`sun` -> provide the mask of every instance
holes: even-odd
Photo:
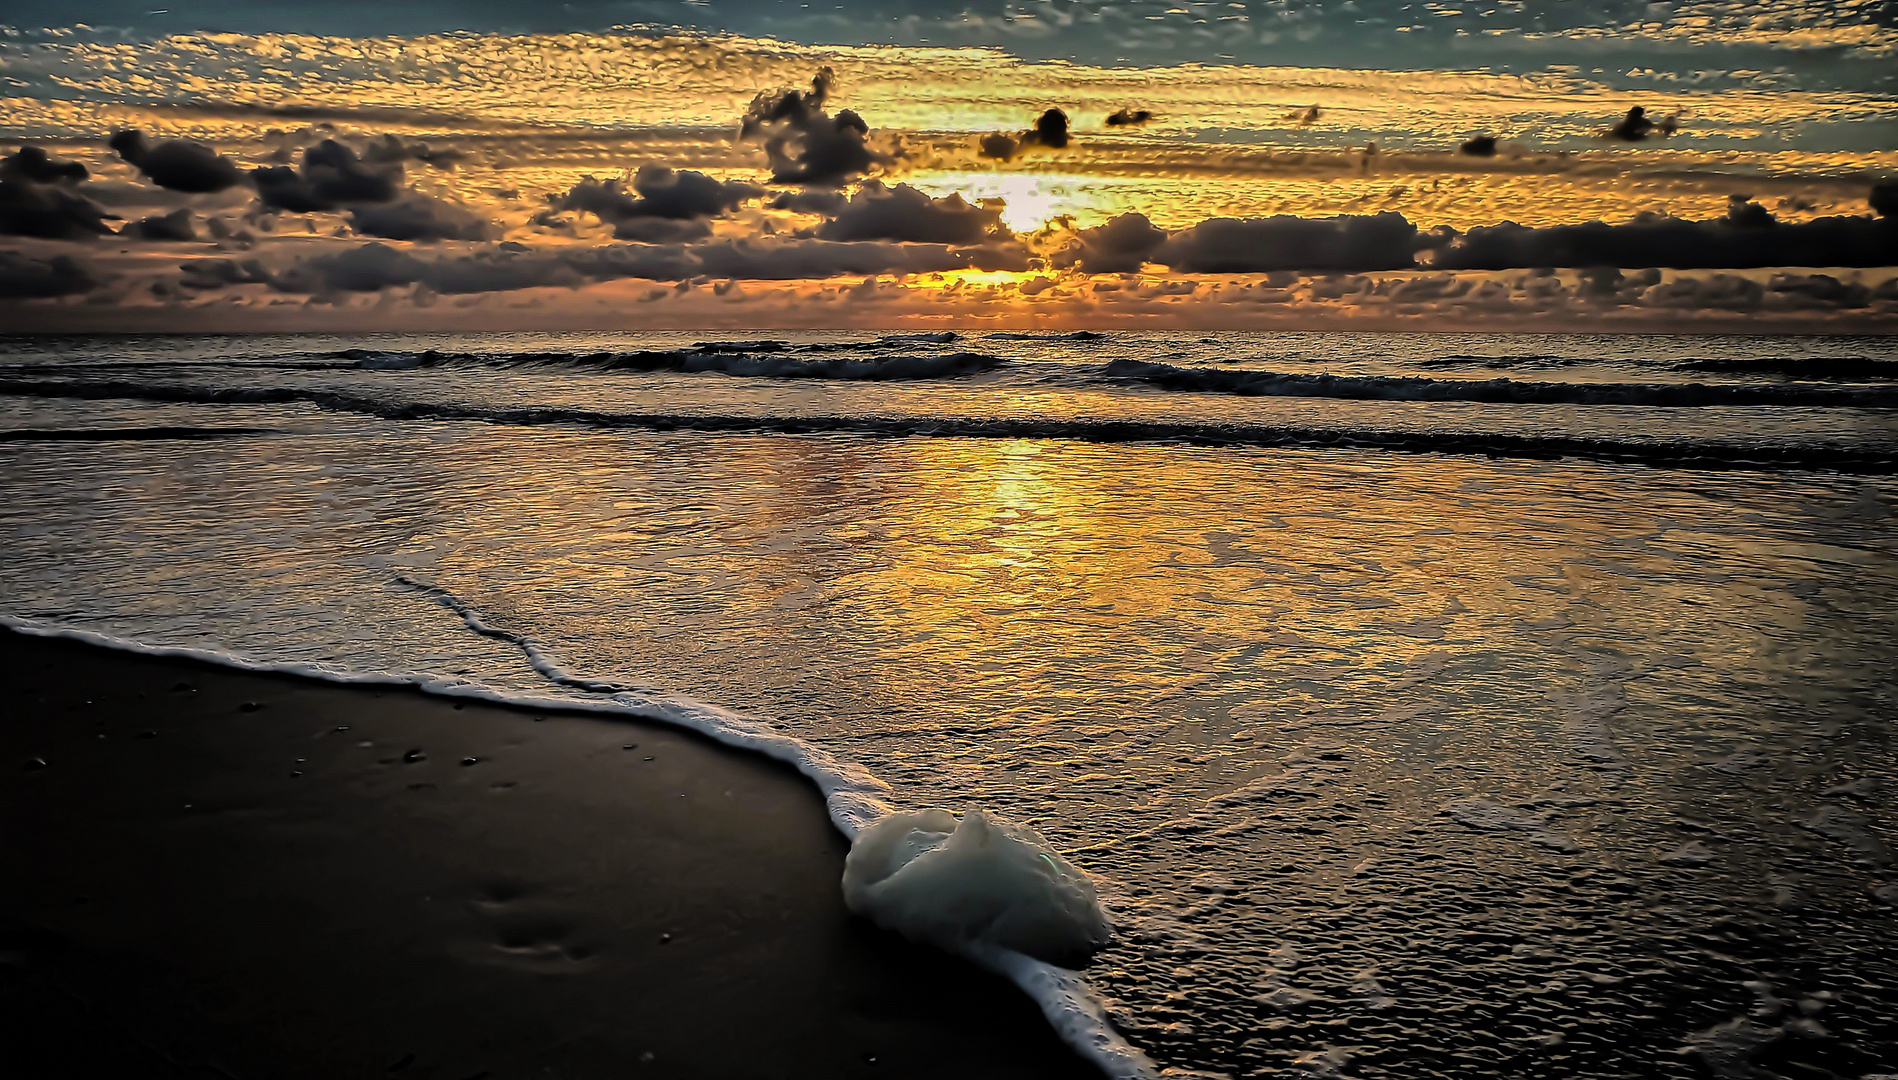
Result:
[[[1059,173],[1008,173],[985,171],[936,171],[915,173],[906,181],[936,198],[957,192],[973,203],[986,199],[1003,199],[1002,223],[1019,234],[1038,230],[1056,218],[1067,214],[1083,224],[1092,224],[1109,216],[1098,203],[1101,178]]]

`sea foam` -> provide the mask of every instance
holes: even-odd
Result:
[[[980,810],[972,810],[959,820],[941,809],[887,815],[858,835],[847,858],[843,878],[844,897],[851,910],[910,938],[964,954],[977,944],[991,944],[1065,967],[1076,967],[1107,944],[1112,932],[1091,883],[1032,830],[991,818]]]

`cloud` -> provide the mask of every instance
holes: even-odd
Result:
[[[1671,136],[1678,130],[1678,117],[1670,115],[1658,121],[1649,118],[1644,107],[1634,106],[1604,134],[1605,138],[1616,141],[1633,142],[1645,141],[1651,137],[1664,138]]]
[[[363,161],[373,164],[386,164],[413,161],[439,169],[451,169],[466,156],[462,151],[449,148],[432,148],[428,143],[418,140],[406,140],[394,133],[388,133],[366,144],[362,154]]]
[[[780,193],[768,204],[770,209],[809,214],[820,214],[826,216],[835,216],[849,201],[844,192],[832,190],[798,190]]]
[[[1123,107],[1106,117],[1105,125],[1112,127],[1141,125],[1154,119],[1154,114],[1146,109],[1135,109],[1128,107]]]
[[[1003,133],[992,133],[982,137],[978,142],[978,152],[981,157],[1004,161],[1010,161],[1021,151],[1021,143],[1017,138]]]
[[[1079,230],[1075,234],[1075,243],[1063,252],[1058,262],[1075,265],[1085,273],[1136,273],[1167,239],[1167,233],[1153,225],[1143,213],[1128,213],[1117,216],[1101,226]]]
[[[91,200],[59,184],[38,183],[22,176],[0,179],[0,234],[58,240],[86,239],[113,231],[103,222],[113,217]]]
[[[1024,145],[1033,144],[1044,146],[1053,149],[1062,149],[1068,147],[1070,140],[1069,119],[1064,111],[1058,108],[1049,108],[1038,118],[1032,131],[1024,134],[1022,141]]]
[[[206,145],[183,139],[174,139],[152,145],[138,128],[116,131],[107,143],[119,156],[154,184],[172,190],[190,193],[211,193],[225,190],[241,182],[244,176],[236,164]]]
[[[864,182],[846,204],[816,230],[817,238],[836,241],[882,240],[966,246],[1010,235],[1001,222],[1000,207],[970,204],[959,193],[936,199],[911,186],[902,184],[890,187],[874,180]]]
[[[322,295],[344,292],[368,292],[413,285],[448,295],[582,284],[619,279],[667,281],[742,280],[768,281],[919,274],[966,269],[1026,270],[1029,264],[1026,250],[1010,239],[966,246],[888,241],[831,241],[807,237],[792,239],[752,239],[691,244],[626,244],[535,250],[512,241],[463,255],[426,257],[379,242],[298,258],[276,269],[261,259],[201,259],[182,264],[181,287],[199,292],[231,286],[262,285],[276,292]]]
[[[406,241],[427,242],[443,240],[481,240],[489,238],[493,230],[491,223],[459,205],[415,192],[411,192],[391,202],[362,204],[351,209],[348,218],[351,228],[359,234]]]
[[[630,192],[622,181],[615,179],[602,181],[587,175],[565,194],[548,196],[550,211],[588,212],[614,228],[616,238],[646,242],[665,242],[698,238],[710,234],[702,219],[726,214],[744,203],[764,196],[766,189],[743,181],[720,181],[704,173],[648,163],[636,172]]]
[[[394,201],[402,189],[403,169],[400,161],[369,165],[348,145],[334,139],[325,139],[303,150],[300,169],[273,165],[252,170],[251,177],[257,189],[259,200],[265,207],[295,213],[310,213],[336,210],[353,203],[376,203]]]
[[[1183,273],[1259,273],[1282,270],[1321,272],[1358,272],[1412,267],[1419,234],[1417,228],[1401,214],[1386,211],[1372,216],[1344,215],[1325,218],[1305,218],[1286,215],[1249,219],[1212,218],[1172,235],[1153,255],[1151,259]]]
[[[757,94],[741,121],[740,140],[762,143],[771,164],[774,183],[822,186],[837,186],[891,164],[901,155],[900,147],[888,152],[870,146],[868,124],[855,112],[846,108],[832,116],[823,109],[835,86],[835,74],[830,66],[820,67],[808,92],[791,89]]]
[[[22,146],[12,154],[0,159],[0,180],[23,180],[42,184],[82,182],[90,176],[87,168],[79,162],[53,158],[42,148],[35,146]]]
[[[0,251],[0,298],[13,299],[58,297],[86,292],[99,283],[85,267],[72,257],[63,255],[44,260],[9,251]]]
[[[1898,218],[1898,182],[1889,182],[1875,183],[1869,192],[1867,201],[1869,206],[1881,217]]]
[[[1033,128],[1012,136],[1004,133],[991,133],[978,140],[977,148],[980,156],[1008,162],[1027,149],[1038,146],[1053,149],[1064,149],[1070,145],[1071,139],[1069,119],[1064,111],[1058,108],[1049,108],[1038,117]]]
[[[1828,217],[1801,223],[1781,223],[1760,204],[1734,195],[1725,216],[1705,222],[1644,212],[1628,224],[1610,225],[1600,221],[1536,228],[1510,222],[1472,228],[1466,234],[1444,229],[1430,235],[1430,265],[1437,268],[1492,270],[1541,266],[1700,269],[1735,269],[1783,266],[1842,266],[1869,267],[1898,265],[1898,218]]]
[[[130,223],[121,231],[121,235],[148,240],[189,242],[197,239],[191,212],[188,208],[181,207],[167,214],[149,216]]]

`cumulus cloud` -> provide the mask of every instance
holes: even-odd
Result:
[[[439,169],[451,169],[465,157],[462,151],[449,148],[435,148],[420,140],[407,140],[396,134],[388,133],[368,143],[362,153],[363,160],[372,164],[389,164],[413,161]]]
[[[1154,119],[1154,114],[1146,109],[1135,109],[1128,107],[1123,107],[1107,117],[1105,121],[1106,125],[1112,127],[1140,125]]]
[[[113,231],[104,222],[112,216],[90,199],[71,190],[64,183],[39,183],[20,175],[0,179],[0,234],[59,240],[85,239]]]
[[[1043,147],[1051,149],[1063,149],[1069,146],[1071,139],[1069,117],[1060,108],[1049,108],[1038,117],[1033,127],[1016,135],[993,133],[982,137],[978,142],[978,152],[981,156],[1007,162],[1031,147]]]
[[[1801,223],[1781,223],[1760,204],[1735,195],[1724,217],[1707,221],[1693,221],[1646,212],[1625,225],[1600,222],[1534,228],[1510,222],[1473,228],[1464,234],[1445,229],[1432,234],[1430,264],[1436,268],[1493,270],[1540,266],[1699,269],[1734,269],[1782,266],[1898,266],[1898,218],[1828,217]]]
[[[415,192],[410,192],[391,202],[362,204],[351,209],[348,218],[351,228],[359,234],[405,241],[428,242],[444,240],[481,240],[489,238],[492,231],[491,223],[457,204]]]
[[[0,158],[0,180],[23,180],[39,184],[76,183],[86,180],[89,175],[87,168],[79,162],[53,158],[42,148],[35,146],[21,146],[14,153]]]
[[[799,190],[780,193],[768,204],[771,209],[799,213],[832,216],[839,212],[848,202],[848,198],[842,191],[828,190]]]
[[[874,180],[865,182],[836,214],[817,229],[816,236],[823,240],[844,241],[882,240],[966,246],[1010,235],[1002,224],[1000,207],[967,203],[959,193],[936,199],[906,183],[890,187]]]
[[[300,167],[272,166],[254,169],[251,174],[260,202],[266,207],[298,214],[337,210],[349,204],[389,202],[396,199],[402,188],[403,170],[400,161],[372,164],[364,161],[351,147],[334,139],[326,139],[304,149]]]
[[[240,183],[244,176],[237,165],[208,146],[185,139],[173,139],[152,145],[138,128],[115,132],[108,141],[109,147],[153,184],[172,190],[189,193],[209,193],[223,191]]]
[[[1615,141],[1634,142],[1644,141],[1650,138],[1666,138],[1678,131],[1678,117],[1670,115],[1657,121],[1647,116],[1645,108],[1641,106],[1633,107],[1605,133],[1604,137]]]
[[[166,214],[149,216],[130,223],[121,231],[121,235],[148,240],[189,242],[197,239],[191,211],[182,207]]]
[[[1898,182],[1881,182],[1873,185],[1868,196],[1868,205],[1881,217],[1898,218]]]
[[[692,244],[624,244],[536,250],[511,242],[463,255],[425,257],[379,242],[299,258],[275,268],[261,259],[198,259],[183,265],[179,284],[187,290],[206,291],[232,286],[261,285],[275,292],[320,295],[419,286],[445,295],[573,285],[620,279],[643,279],[684,283],[709,280],[788,280],[931,273],[970,268],[1024,270],[1029,266],[1026,250],[1011,240],[966,246],[888,241],[832,241],[806,237],[791,239],[751,239]]]
[[[808,92],[792,89],[761,93],[751,103],[741,121],[740,140],[762,143],[771,164],[773,183],[835,187],[893,163],[900,154],[900,147],[888,152],[871,146],[868,125],[856,112],[845,108],[832,115],[823,110],[835,87],[835,72],[827,65],[818,71]]]
[[[1374,215],[1342,215],[1325,218],[1305,218],[1287,215],[1250,219],[1213,218],[1172,235],[1151,257],[1176,271],[1188,273],[1259,273],[1282,270],[1322,272],[1358,272],[1412,267],[1419,234],[1415,226],[1399,213],[1389,211]]]
[[[1125,213],[1100,226],[1078,230],[1073,244],[1062,253],[1061,263],[1075,266],[1086,273],[1136,273],[1167,239],[1167,233],[1152,224],[1143,213]]]
[[[63,255],[43,260],[12,251],[0,251],[0,299],[50,298],[87,292],[98,283],[86,267],[71,257]]]
[[[566,193],[548,197],[550,211],[588,212],[614,228],[616,238],[646,242],[664,242],[691,239],[709,235],[703,219],[720,216],[766,194],[764,187],[741,181],[721,181],[701,172],[649,164],[637,170],[630,189],[618,179],[602,181],[588,175]]]

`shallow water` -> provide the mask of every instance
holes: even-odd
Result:
[[[1031,825],[1096,877],[1121,934],[1087,974],[1120,1029],[1161,1066],[1253,1077],[1293,1068],[1350,1077],[1845,1075],[1889,1071],[1898,1041],[1898,819],[1891,811],[1898,627],[1893,340],[1540,338],[1466,335],[1130,335],[874,342],[841,333],[779,345],[691,349],[691,337],[7,339],[0,374],[0,428],[39,432],[138,427],[271,429],[221,439],[0,440],[0,614],[140,640],[363,671],[423,671],[517,693],[556,693],[509,642],[482,636],[404,579],[445,590],[495,625],[528,635],[568,670],[774,718],[780,730],[880,776],[903,807],[981,808]],[[1124,378],[1131,364],[1333,377],[1265,396]],[[1497,379],[1560,388],[1435,402],[1312,394]],[[992,356],[966,375],[906,362],[873,379],[813,361]],[[1587,386],[1644,386],[1649,403],[1590,403]],[[662,352],[675,358],[626,366],[577,358]]]

